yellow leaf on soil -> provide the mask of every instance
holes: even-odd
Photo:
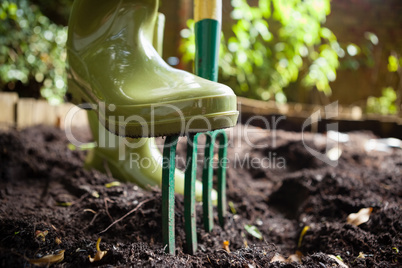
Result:
[[[41,258],[37,259],[29,259],[30,264],[32,264],[38,266],[49,266],[55,263],[61,262],[64,258],[64,254],[65,250],[60,250],[57,254],[53,254],[47,255]]]
[[[298,246],[298,248],[300,248],[302,243],[303,238],[306,233],[310,228],[310,226],[305,226],[302,231],[299,237]]]
[[[224,241],[222,246],[225,251],[229,253],[231,252],[229,248],[229,241],[226,240]]]
[[[107,251],[101,251],[100,249],[100,245],[99,247],[101,239],[100,237],[99,237],[96,244],[96,249],[97,251],[94,257],[93,258],[89,255],[88,254],[89,260],[91,263],[97,261],[99,261],[106,255]]]

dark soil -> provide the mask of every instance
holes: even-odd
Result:
[[[282,131],[272,132],[256,129],[249,133],[247,140],[239,134],[243,127],[238,126],[231,137],[234,142],[229,149],[229,162],[227,193],[231,205],[225,227],[215,226],[211,233],[206,233],[201,226],[202,208],[197,206],[197,217],[199,249],[194,256],[184,253],[185,237],[183,221],[183,197],[176,196],[176,257],[164,253],[161,236],[161,194],[159,190],[147,192],[130,183],[123,183],[119,186],[106,188],[105,184],[116,180],[95,170],[84,170],[83,165],[86,152],[68,149],[68,142],[63,131],[48,127],[35,127],[19,131],[0,132],[0,267],[30,267],[29,259],[35,259],[64,250],[64,260],[54,266],[60,267],[115,266],[202,267],[335,267],[341,265],[330,255],[339,257],[349,267],[401,267],[402,234],[402,150],[393,149],[388,152],[365,151],[363,145],[365,140],[374,138],[372,134],[363,132],[349,133],[350,141],[340,145],[342,153],[337,166],[333,167],[313,157],[304,147],[301,134]],[[368,221],[358,226],[346,223],[347,215],[372,206],[373,211]],[[305,144],[321,152],[325,151],[326,136],[309,134],[304,136]],[[90,264],[88,255],[95,256],[96,242],[101,235],[100,249],[108,252],[102,260]],[[244,229],[247,224],[255,226],[261,232],[263,240],[253,236]],[[115,221],[138,206],[137,210],[103,233],[98,234]],[[264,160],[263,167],[250,167],[246,164],[259,159]],[[178,154],[184,156],[185,144],[183,138],[178,147]],[[223,241],[229,241],[230,253],[223,248]],[[46,237],[38,236],[38,231],[48,231]],[[81,138],[89,140],[89,134],[84,132]],[[295,260],[281,261],[279,256]],[[307,230],[303,237],[302,230]]]

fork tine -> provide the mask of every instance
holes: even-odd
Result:
[[[218,214],[219,224],[224,227],[226,215],[226,180],[227,158],[227,154],[228,138],[226,132],[223,130],[216,130],[215,133],[216,137],[220,137],[219,144],[220,142],[219,150],[218,183],[218,190],[217,188],[218,196]]]
[[[202,198],[203,202],[203,217],[204,227],[205,231],[210,232],[213,228],[213,207],[211,197],[212,188],[213,180],[213,166],[212,168],[213,160],[213,148],[215,139],[212,131],[205,133],[206,139],[204,157],[204,161],[202,177],[203,190],[203,194]]]
[[[207,232],[210,232],[213,228],[213,208],[211,198],[213,179],[213,168],[214,146],[217,138],[220,138],[218,156],[219,154],[218,169],[218,213],[219,223],[223,228],[226,214],[226,176],[227,154],[227,148],[228,138],[226,132],[223,130],[216,130],[211,132],[206,133],[207,139],[204,157],[203,182],[203,199],[204,227]]]
[[[174,204],[175,200],[174,193],[174,186],[175,182],[174,178],[175,170],[175,166],[176,148],[178,140],[178,136],[167,136],[165,142],[163,153],[162,180],[162,224],[163,242],[166,247],[165,251],[170,254],[175,255],[175,223]]]
[[[189,134],[187,142],[187,161],[186,159],[187,166],[185,172],[185,180],[184,203],[184,208],[185,228],[187,248],[188,253],[193,254],[196,252],[197,248],[196,224],[195,197],[196,169],[197,171],[197,151],[198,137],[201,133],[194,134]]]

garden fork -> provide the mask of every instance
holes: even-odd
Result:
[[[226,161],[228,141],[226,132],[221,129],[203,133],[187,134],[187,155],[185,176],[184,209],[185,228],[187,249],[188,253],[193,254],[197,251],[196,221],[195,214],[195,187],[197,163],[197,146],[199,136],[204,135],[206,136],[203,171],[202,175],[203,193],[203,217],[204,229],[209,233],[213,227],[213,207],[211,196],[213,180],[213,169],[212,164],[214,153],[213,148],[217,139],[219,138],[219,148],[218,187],[217,191],[218,197],[218,216],[220,225],[223,227],[226,214]],[[199,76],[216,82],[218,74],[218,59],[219,53],[222,4],[222,0],[194,0],[195,40],[196,44],[195,65],[195,73]],[[179,136],[167,136],[165,142],[163,153],[162,194],[162,212],[163,242],[166,248],[166,253],[175,254],[175,240],[174,199],[174,180],[176,147]]]

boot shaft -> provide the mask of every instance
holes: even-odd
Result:
[[[143,35],[151,44],[152,42],[154,25],[157,18],[157,11],[160,0],[122,0],[118,1],[110,0],[76,0],[73,5],[69,21],[69,30],[67,46],[75,51],[82,51],[89,46],[93,47],[98,42],[103,42],[108,39],[116,40],[121,39],[128,44],[138,43],[138,39]]]
[[[153,46],[153,36],[157,14],[158,0],[75,0],[70,18],[67,51],[69,65],[68,72],[68,92],[74,104],[90,103],[94,105],[90,108],[97,110],[99,119],[106,128],[116,134],[132,137],[149,137],[189,132],[215,129],[233,126],[237,120],[236,97],[229,87],[209,81],[184,71],[172,68],[160,56]]]
[[[123,91],[131,90],[134,84],[141,88],[141,84],[150,80],[157,81],[147,75],[162,65],[164,69],[169,68],[163,60],[159,57],[152,44],[155,24],[157,20],[157,12],[159,0],[76,0],[73,5],[72,11],[70,16],[67,46],[67,53],[69,65],[69,87],[73,87],[72,80],[81,87],[92,89],[87,91],[92,99],[109,100],[113,103],[130,104],[132,100],[122,100],[122,96],[116,89]],[[138,92],[127,93],[131,96],[135,95],[137,101],[141,96]],[[153,85],[149,87],[157,88],[161,85]]]

